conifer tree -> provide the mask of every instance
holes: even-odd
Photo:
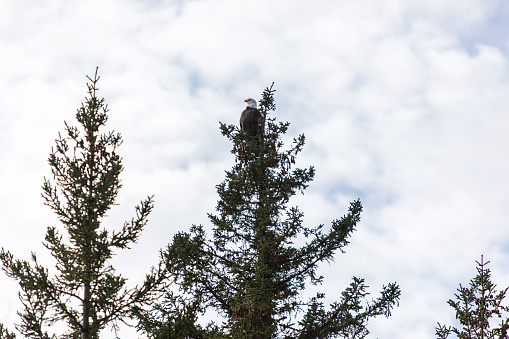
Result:
[[[126,223],[117,231],[108,229],[102,225],[103,219],[113,204],[122,185],[119,176],[123,169],[122,159],[116,152],[122,141],[121,134],[112,132],[100,133],[108,118],[108,108],[104,101],[96,96],[98,77],[96,68],[94,79],[87,77],[90,81],[86,101],[77,111],[76,118],[82,128],[65,125],[65,136],[59,136],[49,158],[53,179],[44,179],[42,195],[46,204],[55,212],[64,228],[59,228],[52,226],[47,228],[44,245],[50,251],[56,262],[54,275],[50,275],[49,270],[40,264],[35,253],[31,254],[31,262],[15,259],[11,253],[3,248],[0,254],[2,268],[8,276],[17,280],[21,288],[19,295],[24,308],[18,313],[22,321],[15,326],[23,336],[29,338],[73,338],[98,339],[100,331],[110,325],[115,331],[119,323],[128,321],[133,315],[133,307],[144,307],[150,304],[166,290],[168,278],[163,265],[151,269],[142,285],[130,288],[126,287],[126,278],[116,273],[110,262],[115,250],[126,249],[137,240],[145,226],[153,205],[152,196],[145,199],[135,208],[136,216]],[[67,329],[63,334],[47,333],[55,323],[64,323]],[[7,338],[13,338],[14,334],[0,327]]]
[[[288,131],[289,123],[278,122],[270,114],[275,110],[273,86],[265,90],[259,104],[261,115],[259,133],[254,137],[231,125],[221,124],[221,131],[232,143],[236,163],[232,169],[226,172],[226,180],[217,186],[218,197],[217,214],[208,214],[213,226],[213,239],[207,239],[203,226],[192,226],[191,231],[178,233],[164,253],[168,270],[177,277],[182,295],[190,295],[202,305],[193,309],[195,319],[203,310],[212,308],[226,319],[222,327],[210,326],[204,330],[199,326],[188,324],[188,338],[193,330],[199,329],[202,338],[244,338],[253,339],[276,338],[364,338],[368,332],[366,325],[369,318],[379,315],[389,316],[400,295],[399,287],[394,282],[384,287],[379,298],[371,302],[365,301],[367,287],[362,279],[354,278],[352,284],[340,295],[340,300],[326,309],[320,300],[325,296],[320,293],[309,301],[302,300],[301,293],[307,283],[320,284],[323,280],[316,272],[319,263],[333,261],[336,250],[342,251],[360,219],[362,208],[360,200],[352,202],[348,211],[343,217],[332,221],[330,229],[322,225],[307,227],[303,225],[303,213],[296,207],[288,207],[290,198],[298,192],[303,192],[315,175],[314,168],[294,168],[297,154],[303,149],[305,136],[300,134],[286,150],[281,137]],[[159,308],[155,316],[144,316],[144,320],[152,320],[151,324],[160,328],[167,322],[176,324],[172,309]],[[148,329],[147,324],[140,326],[153,338],[165,338]],[[300,237],[308,241],[301,247],[295,246],[295,240]],[[307,312],[298,319],[298,312],[307,307]]]
[[[481,262],[477,262],[477,275],[470,282],[469,287],[460,286],[454,300],[450,299],[447,303],[456,311],[456,317],[462,327],[458,328],[439,324],[436,330],[436,335],[438,339],[447,339],[451,333],[455,334],[459,339],[508,339],[509,321],[509,306],[501,305],[509,288],[508,287],[498,292],[495,285],[491,280],[491,271],[486,267],[490,262],[484,262],[481,255]],[[496,319],[500,319],[500,324],[496,325]]]

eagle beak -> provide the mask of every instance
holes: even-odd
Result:
[[[248,102],[249,100],[250,99],[245,99],[244,102]]]

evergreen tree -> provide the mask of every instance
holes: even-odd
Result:
[[[15,259],[11,253],[2,248],[0,255],[3,270],[8,276],[18,280],[21,290],[19,294],[24,309],[18,313],[22,321],[15,327],[24,336],[30,338],[76,338],[90,339],[99,338],[100,331],[110,325],[116,330],[119,322],[124,322],[133,316],[133,307],[144,307],[152,303],[167,287],[167,273],[163,265],[152,269],[141,286],[126,288],[126,279],[115,272],[110,263],[114,250],[127,248],[137,240],[146,224],[148,216],[153,207],[152,197],[145,198],[136,209],[136,215],[118,231],[109,231],[101,225],[106,213],[114,203],[121,186],[119,176],[123,169],[121,157],[116,152],[122,141],[121,135],[113,132],[99,133],[99,129],[104,126],[108,118],[105,101],[96,97],[98,77],[96,68],[95,77],[88,84],[88,96],[75,115],[82,129],[65,124],[66,137],[59,136],[49,158],[53,180],[44,179],[42,195],[46,204],[54,211],[63,225],[63,230],[48,226],[44,244],[56,260],[55,275],[50,277],[48,269],[40,265],[34,252],[31,256],[32,262]],[[62,335],[48,334],[47,330],[58,321],[67,324],[67,331]],[[3,337],[14,338],[13,334],[4,330]]]
[[[451,333],[455,334],[459,339],[508,339],[509,319],[507,312],[509,312],[509,306],[503,306],[502,302],[505,297],[509,287],[497,293],[496,286],[491,280],[491,272],[486,266],[490,263],[484,261],[481,255],[481,263],[477,262],[477,276],[472,279],[469,287],[464,287],[460,284],[458,291],[459,293],[455,295],[456,301],[451,299],[447,303],[456,311],[456,318],[460,323],[461,327],[459,328],[438,324],[436,331],[437,338],[442,339],[448,338]],[[501,319],[500,325],[491,328],[494,324],[495,318]]]
[[[260,105],[260,130],[264,131],[253,137],[232,125],[220,124],[222,134],[231,140],[236,162],[232,170],[226,172],[226,180],[217,186],[219,196],[217,215],[208,214],[214,227],[212,240],[208,240],[202,226],[193,226],[189,233],[178,233],[164,253],[168,270],[177,277],[182,293],[200,301],[202,307],[194,308],[194,318],[205,309],[212,308],[226,319],[220,330],[212,325],[202,332],[202,337],[221,338],[362,338],[367,335],[366,325],[369,318],[379,315],[389,316],[400,295],[399,285],[392,283],[383,288],[381,296],[372,302],[365,302],[366,286],[362,279],[354,278],[352,285],[342,293],[340,301],[332,304],[327,311],[320,300],[324,295],[320,294],[306,302],[300,296],[308,281],[315,285],[323,282],[316,272],[318,264],[323,261],[331,262],[337,249],[342,251],[360,219],[362,208],[360,200],[352,202],[347,214],[333,222],[329,231],[324,225],[309,228],[303,225],[303,213],[296,207],[288,207],[289,199],[298,192],[303,192],[315,175],[314,168],[294,168],[296,157],[304,145],[304,135],[299,135],[288,149],[283,148],[282,135],[288,131],[289,123],[276,122],[269,114],[275,110],[273,86],[264,90]],[[172,308],[162,307],[155,314],[141,318],[155,320],[151,324],[161,328],[165,322],[175,323]],[[143,324],[141,328],[154,338],[168,338],[156,334]],[[184,338],[196,338],[190,333],[199,326],[190,324]],[[296,247],[295,240],[299,237],[308,239],[304,246]],[[307,313],[297,322],[298,312],[307,307]]]

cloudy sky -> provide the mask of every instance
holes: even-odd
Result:
[[[378,318],[370,323],[371,338],[418,339],[433,338],[436,322],[454,324],[454,311],[446,305],[460,283],[466,285],[475,274],[475,263],[483,253],[500,288],[509,286],[509,132],[509,2],[502,0],[436,0],[268,1],[201,0],[21,1],[0,0],[0,246],[10,250],[16,257],[27,259],[34,250],[49,267],[53,263],[41,244],[47,226],[59,224],[40,196],[43,178],[51,173],[46,160],[59,132],[63,132],[64,121],[75,125],[75,113],[86,94],[86,79],[99,65],[100,93],[110,107],[109,129],[122,133],[125,141],[119,152],[124,158],[123,190],[104,225],[115,228],[134,215],[134,206],[147,195],[155,195],[155,209],[138,244],[115,257],[114,264],[133,284],[140,281],[176,232],[187,230],[194,223],[210,228],[206,214],[214,211],[217,198],[215,187],[234,162],[228,141],[219,132],[219,121],[236,125],[246,97],[259,98],[264,88],[275,82],[278,120],[291,122],[289,138],[304,132],[307,143],[297,163],[302,167],[314,165],[318,173],[304,196],[295,197],[308,225],[327,224],[346,213],[350,201],[360,198],[364,206],[363,218],[348,247],[331,265],[322,264],[323,287],[332,302],[355,275],[366,279],[374,298],[383,285],[396,280],[403,290],[400,305],[389,319]],[[17,283],[0,273],[0,321],[9,325],[17,321]]]

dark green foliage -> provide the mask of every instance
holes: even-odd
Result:
[[[203,312],[202,304],[200,299],[185,298],[180,295],[176,295],[170,290],[165,296],[164,301],[160,304],[156,305],[151,312],[141,311],[137,313],[139,321],[138,330],[147,334],[149,338],[185,338],[202,339],[209,338],[218,339],[227,338],[215,324],[211,323],[204,327],[197,323],[197,317],[199,313]]]
[[[15,334],[7,330],[8,329],[4,327],[3,324],[0,324],[0,338],[3,339],[15,339]]]
[[[262,136],[253,137],[239,130],[236,126],[221,124],[221,133],[231,140],[236,162],[232,169],[226,172],[226,180],[216,186],[219,197],[216,214],[208,215],[213,225],[213,238],[208,240],[202,226],[193,226],[189,233],[178,233],[164,253],[169,271],[177,277],[181,292],[201,301],[201,307],[193,310],[195,315],[210,307],[226,319],[220,332],[205,332],[205,337],[244,338],[329,338],[333,337],[362,338],[368,333],[366,326],[368,318],[378,315],[388,315],[400,296],[399,286],[392,284],[382,290],[382,296],[370,304],[362,305],[367,294],[362,280],[355,278],[351,286],[342,294],[341,301],[332,305],[327,312],[316,297],[307,302],[302,300],[301,293],[307,282],[318,285],[323,279],[315,273],[318,265],[322,261],[332,261],[337,250],[342,251],[360,219],[362,206],[359,200],[352,202],[347,214],[333,221],[330,228],[320,225],[310,228],[302,224],[303,213],[296,207],[287,207],[292,196],[305,190],[315,174],[314,168],[294,168],[297,154],[303,149],[305,139],[303,135],[296,137],[288,149],[284,149],[281,137],[288,131],[289,123],[278,122],[268,114],[275,109],[272,87],[265,90],[260,104]],[[298,314],[307,305],[308,311],[297,325]],[[166,312],[170,324],[175,323],[174,313]],[[299,248],[293,242],[298,238],[307,242]],[[157,339],[167,337],[154,335]]]
[[[477,276],[472,279],[468,288],[461,285],[458,290],[459,294],[455,294],[456,301],[451,299],[447,303],[456,311],[456,317],[462,327],[458,328],[438,324],[436,331],[437,338],[442,339],[448,338],[451,333],[455,334],[459,339],[508,339],[509,320],[508,313],[509,307],[501,304],[505,297],[509,287],[499,292],[496,289],[496,285],[491,282],[491,271],[486,267],[489,261],[485,263],[481,256],[481,263],[477,262]],[[500,324],[495,326],[495,319],[500,319]]]
[[[185,300],[183,297],[174,295],[170,290],[166,295],[163,303],[156,305],[152,312],[144,312],[140,310],[137,315],[140,320],[138,326],[139,330],[147,333],[152,338],[204,338],[203,334],[204,330],[198,325],[196,325],[196,315],[200,309],[200,299],[190,300]]]
[[[302,327],[298,336],[299,339],[314,338],[332,338],[336,337],[347,338],[363,338],[368,334],[367,325],[369,318],[381,315],[389,317],[392,309],[399,299],[400,293],[399,287],[394,282],[383,288],[381,296],[372,302],[364,305],[365,299],[368,295],[366,291],[367,286],[364,283],[364,279],[354,277],[352,284],[342,292],[340,302],[336,302],[331,305],[329,311],[325,311],[323,304],[317,300],[324,298],[323,294],[319,294],[308,304],[308,312],[299,323]]]
[[[48,227],[44,244],[56,261],[56,274],[52,277],[45,268],[38,263],[36,255],[32,252],[32,262],[14,259],[11,253],[2,248],[0,255],[3,269],[8,276],[17,280],[21,288],[20,296],[24,309],[18,313],[22,321],[16,326],[20,333],[29,338],[54,338],[46,332],[54,323],[61,322],[67,324],[67,330],[61,338],[99,338],[99,332],[107,326],[113,327],[131,317],[133,307],[143,307],[153,302],[165,288],[166,271],[163,266],[153,269],[146,277],[144,284],[130,289],[126,287],[126,279],[117,274],[109,262],[115,249],[124,249],[136,241],[147,222],[147,218],[153,207],[153,199],[149,197],[136,207],[136,216],[124,224],[120,231],[110,231],[101,226],[102,219],[114,203],[121,185],[119,176],[123,169],[121,158],[116,152],[122,141],[120,134],[111,132],[100,134],[99,129],[106,124],[108,109],[103,100],[96,97],[98,77],[96,71],[94,79],[88,78],[91,82],[88,86],[88,96],[85,103],[78,110],[76,117],[82,128],[65,125],[66,136],[59,136],[49,158],[53,180],[45,179],[42,194],[46,204],[55,212],[64,228]]]

